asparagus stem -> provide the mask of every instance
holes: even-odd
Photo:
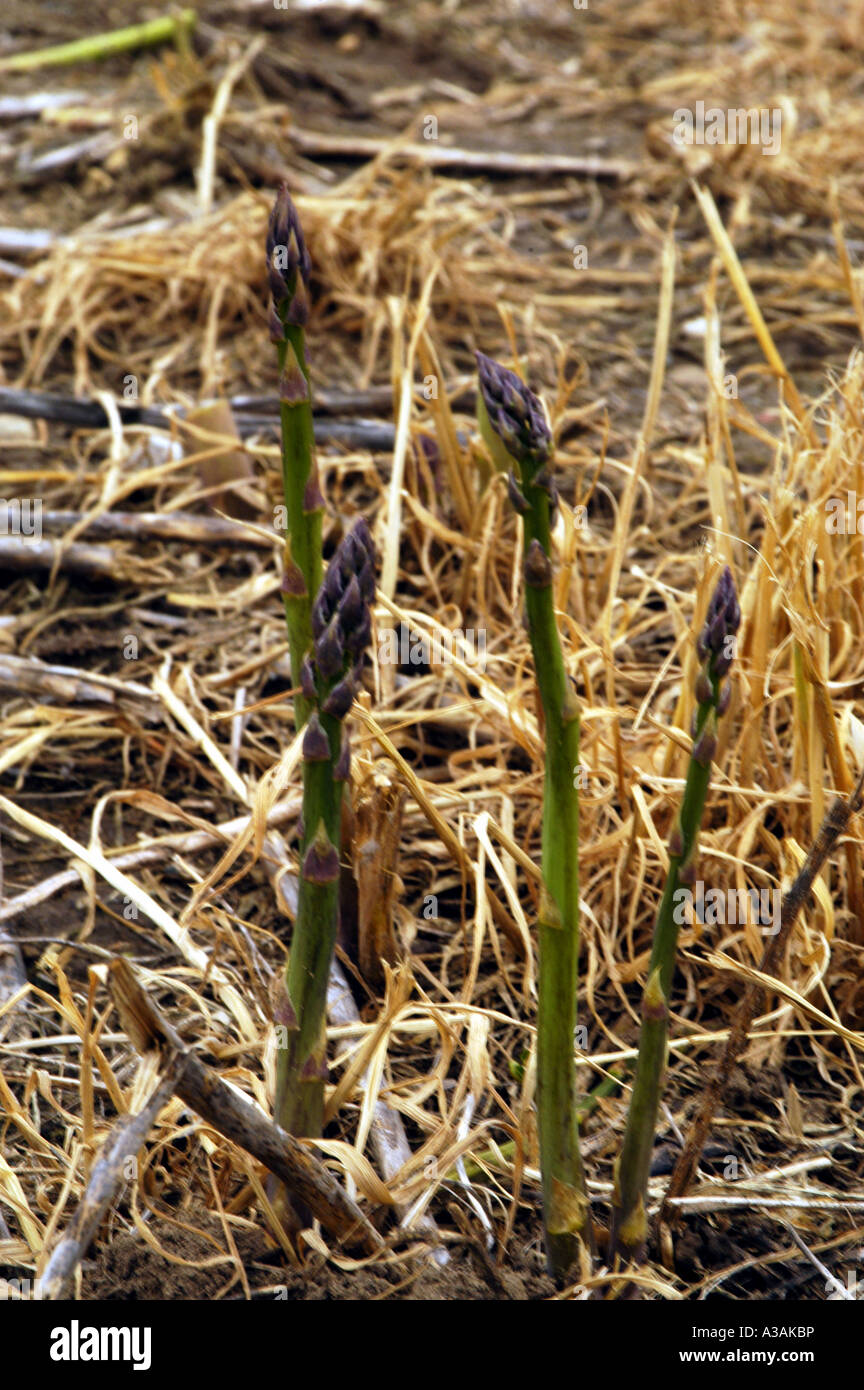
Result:
[[[539,934],[537,1066],[539,1135],[548,1262],[552,1273],[564,1276],[578,1254],[578,1242],[588,1219],[587,1193],[579,1153],[574,1062],[579,936],[578,796],[573,777],[579,762],[579,718],[575,700],[570,694],[554,617],[551,583],[543,589],[526,589],[526,604],[532,648],[546,727],[546,741],[542,846],[542,873],[548,899],[540,905]],[[526,542],[533,527],[525,525]]]
[[[317,1137],[322,1131],[326,1062],[324,1046],[327,983],[339,925],[339,854],[342,783],[333,781],[334,757],[321,761],[303,763],[304,835],[301,842],[301,872],[298,890],[298,906],[285,978],[284,1016],[279,1019],[286,1028],[278,1053],[275,1116],[282,1129],[296,1136]],[[340,736],[337,721],[329,720],[336,728],[337,747]]]
[[[703,663],[696,681],[697,706],[693,728],[693,746],[682,801],[669,842],[669,866],[665,887],[657,915],[643,1003],[640,1044],[623,1144],[616,1166],[610,1244],[610,1263],[617,1257],[624,1261],[641,1260],[647,1239],[647,1187],[666,1062],[670,990],[674,973],[679,930],[678,891],[695,883],[698,836],[710,781],[711,761],[716,749],[717,719],[727,708],[730,690],[725,678],[731,663],[734,638],[741,617],[730,572],[727,567],[719,580],[697,648]]]
[[[312,704],[299,687],[302,663],[311,646],[311,605],[323,579],[321,531],[323,501],[319,489],[313,430],[311,389],[305,349],[305,324],[308,318],[310,262],[296,210],[284,184],[280,190],[270,218],[267,240],[268,272],[272,296],[269,326],[278,351],[283,490],[286,516],[286,538],[283,598],[288,630],[297,728],[304,726]]]
[[[275,1107],[277,1122],[289,1133],[310,1137],[321,1135],[326,1067],[324,1032],[328,978],[339,925],[339,876],[342,798],[350,760],[341,725],[352,703],[371,627],[368,605],[374,593],[374,549],[367,525],[361,521],[341,542],[323,579],[322,544],[322,501],[315,458],[310,386],[304,332],[309,310],[310,262],[296,210],[283,184],[273,207],[267,234],[267,266],[271,292],[270,327],[279,355],[283,485],[287,528],[282,589],[289,637],[296,723],[303,735],[303,810],[298,904],[284,984],[275,1009],[279,1040]]]
[[[575,776],[579,761],[579,711],[565,668],[552,595],[550,512],[558,499],[550,476],[551,436],[539,401],[515,374],[478,353],[480,400],[479,423],[497,466],[518,464],[519,481],[511,470],[508,481],[510,496],[524,523],[525,605],[546,733],[542,844],[543,889],[539,915],[537,1070],[537,1103],[547,1260],[551,1274],[563,1278],[580,1253],[580,1245],[591,1245],[589,1204],[579,1148],[574,1048],[579,940],[578,799]]]
[[[286,574],[293,562],[302,579],[302,584],[284,585],[283,598],[288,630],[293,684],[298,688],[300,668],[311,643],[311,604],[322,580],[322,509],[318,506],[308,513],[305,508],[310,477],[316,478],[311,394],[302,328],[285,325],[286,340],[278,345],[280,375],[283,382],[289,351],[300,370],[307,386],[305,397],[297,400],[280,399],[283,487],[287,525],[286,552]],[[299,689],[295,695],[295,717],[298,728],[304,724],[309,714],[309,703]]]
[[[303,693],[312,710],[303,735],[303,819],[298,904],[284,990],[277,1007],[277,1022],[284,1029],[277,1065],[276,1116],[280,1125],[290,1133],[312,1137],[321,1133],[325,1071],[323,1033],[329,972],[339,924],[339,852],[343,790],[349,771],[349,750],[341,725],[352,704],[372,628],[368,606],[375,590],[372,540],[365,522],[360,520],[338,546],[310,613],[311,648],[301,664],[300,680]]]

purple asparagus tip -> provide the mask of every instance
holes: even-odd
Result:
[[[371,618],[369,606],[375,594],[375,547],[366,521],[362,518],[343,537],[332,558],[312,608],[313,649],[310,674],[317,673],[326,691],[322,712],[342,720],[353,702],[365,651],[371,639]]]
[[[735,640],[741,618],[741,612],[731,571],[727,565],[721,574],[711,599],[705,623],[697,641],[697,652],[712,677],[719,678],[725,676],[730,668],[735,652]]]
[[[273,301],[269,317],[272,335],[278,341],[284,338],[284,325],[303,326],[309,321],[309,287],[311,264],[297,210],[289,194],[287,186],[284,182],[280,187],[270,215],[266,240],[267,274]]]
[[[521,379],[518,375],[482,353],[477,351],[478,381],[481,395],[492,429],[510,455],[534,469],[540,468],[549,460],[551,453],[551,435],[540,400]]]

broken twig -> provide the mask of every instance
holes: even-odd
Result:
[[[117,958],[108,968],[108,985],[122,1025],[136,1051],[143,1053],[155,1048],[168,1057],[176,1052],[179,1064],[174,1083],[176,1094],[218,1132],[263,1163],[322,1223],[339,1240],[358,1243],[370,1253],[382,1247],[383,1240],[357,1206],[318,1159],[294,1137],[284,1132],[194,1055],[160,1013],[139,984],[128,961]]]
[[[43,392],[0,387],[0,413],[67,424],[75,428],[107,429],[110,422],[104,406],[98,401]],[[374,452],[386,452],[393,449],[396,429],[389,423],[368,419],[336,420],[316,418],[313,424],[315,440],[318,444],[338,444],[348,448],[364,448]],[[184,418],[184,410],[144,406],[117,400],[116,406],[121,422],[127,425],[138,424],[171,431],[174,420]],[[261,414],[238,414],[237,425],[238,433],[244,437],[269,429],[277,430],[279,422],[278,410]]]
[[[183,1063],[182,1057],[176,1056],[169,1060],[167,1070],[162,1076],[144,1108],[136,1114],[122,1116],[113,1127],[93,1165],[88,1183],[71,1223],[52,1252],[40,1280],[42,1299],[52,1301],[67,1298],[74,1274],[95,1236],[110,1205],[124,1180],[124,1170],[127,1159],[136,1155],[156,1121],[159,1113],[172,1097]]]

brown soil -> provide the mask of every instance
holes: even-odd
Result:
[[[555,1286],[544,1273],[536,1236],[531,1250],[521,1250],[521,1242],[514,1242],[505,1265],[498,1265],[483,1247],[470,1240],[452,1247],[447,1265],[441,1268],[430,1256],[413,1261],[408,1267],[339,1270],[310,1253],[302,1269],[289,1269],[259,1230],[235,1233],[236,1244],[252,1300],[413,1300],[417,1301],[545,1299],[555,1294]],[[223,1259],[218,1268],[188,1268],[171,1263],[134,1233],[118,1232],[86,1267],[81,1296],[86,1300],[193,1300],[240,1299],[246,1296],[233,1265]],[[182,1229],[160,1220],[154,1231],[164,1252],[196,1265],[214,1257],[214,1245],[221,1249],[219,1222],[204,1208],[194,1205],[185,1217],[190,1229]]]

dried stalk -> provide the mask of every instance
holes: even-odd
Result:
[[[87,1185],[71,1222],[52,1252],[40,1278],[41,1298],[50,1301],[68,1298],[75,1271],[96,1235],[109,1208],[125,1179],[124,1170],[127,1159],[136,1155],[146,1139],[160,1112],[174,1094],[183,1066],[183,1058],[177,1055],[166,1057],[166,1067],[147,1103],[138,1114],[122,1116],[114,1125],[93,1165]]]
[[[165,1055],[177,1054],[180,1064],[174,1087],[177,1095],[217,1131],[261,1161],[284,1185],[286,1189],[307,1207],[338,1240],[357,1242],[370,1253],[381,1248],[383,1241],[353,1200],[344,1192],[330,1172],[297,1139],[283,1131],[196,1057],[164,1019],[138,982],[128,961],[119,958],[109,966],[108,984],[123,1027],[137,1051],[141,1053],[156,1049]]]

